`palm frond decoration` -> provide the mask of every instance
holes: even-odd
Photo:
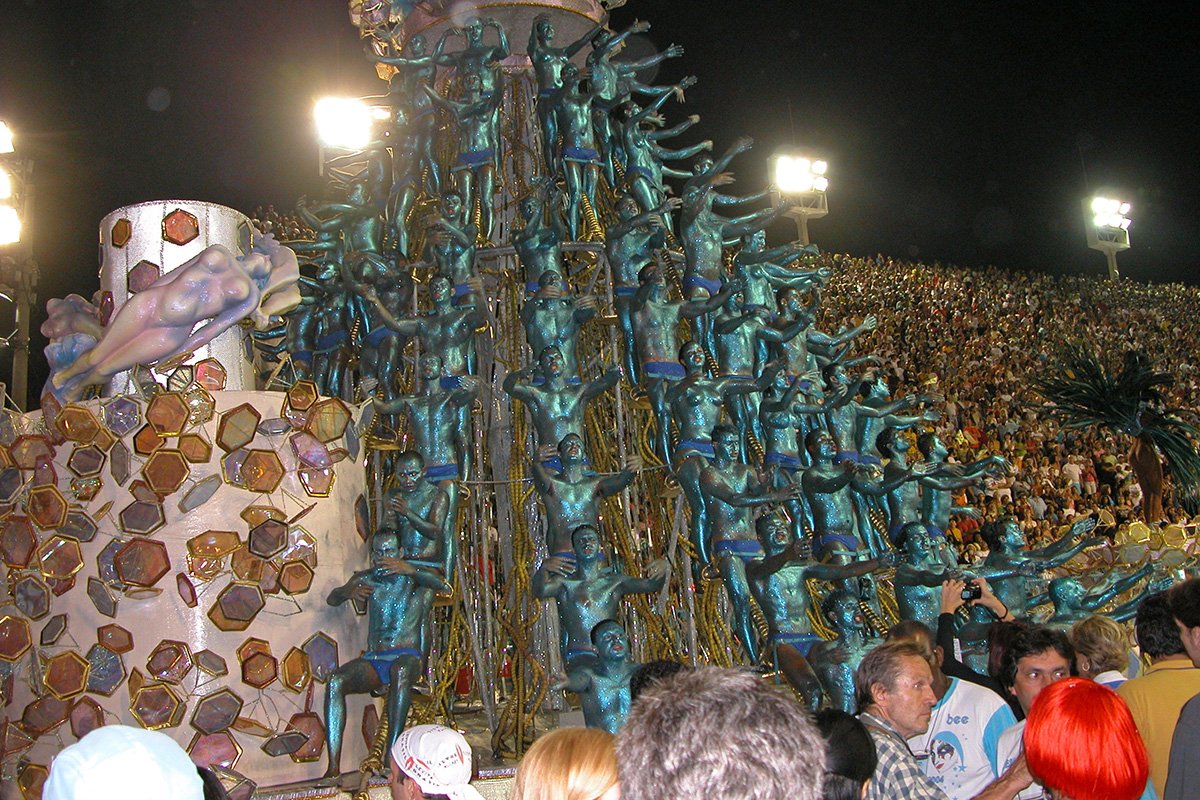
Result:
[[[1200,507],[1200,455],[1196,444],[1200,439],[1200,429],[1185,410],[1167,405],[1163,390],[1174,384],[1171,374],[1155,370],[1144,352],[1127,351],[1119,368],[1105,362],[1093,349],[1081,344],[1068,344],[1049,367],[1032,379],[1032,388],[1043,400],[1042,409],[1054,414],[1069,428],[1103,427],[1152,445],[1164,458],[1179,501],[1192,514]]]

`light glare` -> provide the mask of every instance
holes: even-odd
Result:
[[[0,245],[14,244],[20,241],[21,231],[21,221],[15,208],[8,205],[0,205]]]
[[[10,153],[14,152],[14,135],[10,127],[2,120],[0,120],[0,154]]]
[[[823,176],[827,168],[827,161],[813,161],[807,158],[782,155],[775,158],[775,185],[782,194],[795,194],[827,191],[829,181]]]
[[[11,177],[6,170],[0,169],[0,200],[9,199],[12,195],[12,182]]]
[[[326,146],[350,149],[360,149],[366,146],[370,140],[372,122],[370,109],[362,102],[356,99],[327,97],[317,101],[314,110],[314,115],[320,140]]]

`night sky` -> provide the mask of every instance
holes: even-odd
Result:
[[[703,121],[675,145],[713,137],[719,151],[741,133],[755,137],[757,148],[735,161],[736,191],[752,192],[766,180],[768,155],[791,145],[830,161],[830,216],[811,223],[812,238],[825,249],[957,264],[1103,274],[1104,256],[1086,248],[1080,198],[1106,189],[1133,203],[1132,249],[1117,256],[1124,276],[1140,280],[1198,280],[1192,238],[1200,213],[1200,164],[1194,140],[1200,127],[1194,29],[1184,5],[1145,13],[1131,3],[716,2],[634,0],[613,14],[618,29],[641,17],[654,25],[647,37],[658,49],[676,41],[688,52],[662,66],[657,83],[698,74],[685,106],[667,106],[672,121],[697,112]],[[378,94],[384,87],[364,57],[342,0],[95,0],[54,5],[40,0],[0,0],[0,114],[17,132],[19,150],[35,159],[36,195],[29,234],[42,274],[41,298],[95,290],[97,223],[112,208],[146,200],[177,197],[218,202],[249,212],[262,203],[289,209],[299,195],[320,196],[311,106],[323,94]],[[39,352],[30,369],[34,389],[45,379]],[[511,31],[513,50],[523,49],[528,31]],[[792,230],[785,224],[771,231],[781,241]]]

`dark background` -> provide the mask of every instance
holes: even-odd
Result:
[[[654,23],[647,37],[658,49],[677,41],[688,53],[662,67],[658,83],[693,73],[700,77],[685,106],[668,106],[672,120],[697,112],[703,121],[677,143],[712,137],[720,150],[741,133],[756,137],[757,148],[736,161],[737,191],[752,191],[767,179],[766,159],[776,149],[794,145],[830,161],[830,216],[811,223],[812,238],[825,249],[973,266],[1104,274],[1104,256],[1086,248],[1080,198],[1106,189],[1133,203],[1132,249],[1118,256],[1123,275],[1135,280],[1196,280],[1191,234],[1200,212],[1197,89],[1194,27],[1184,6],[1147,12],[1127,3],[716,2],[633,0],[613,15],[616,28],[640,18]],[[39,299],[95,290],[97,223],[120,205],[160,198],[207,199],[249,212],[262,203],[288,209],[300,194],[320,195],[311,106],[323,94],[376,94],[384,87],[364,59],[343,0],[0,0],[0,114],[17,132],[19,153],[35,159],[36,194],[27,236],[43,272]],[[39,389],[46,373],[35,336],[30,385]],[[512,31],[513,50],[524,48],[527,31]],[[777,240],[792,232],[786,224],[773,230]]]

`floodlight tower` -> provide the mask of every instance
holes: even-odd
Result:
[[[38,269],[30,250],[27,233],[23,236],[24,221],[31,204],[33,161],[20,157],[16,150],[13,131],[4,121],[0,120],[0,297],[13,303],[16,328],[11,334],[0,339],[0,346],[11,346],[13,351],[11,393],[19,409],[24,410],[26,402],[30,324],[38,280]]]
[[[808,230],[808,220],[823,217],[828,214],[827,192],[828,186],[827,172],[828,166],[826,161],[797,155],[777,154],[772,159],[772,170],[775,200],[782,198],[794,200],[798,202],[785,214],[796,221],[800,244],[810,244]]]
[[[1131,208],[1129,202],[1098,196],[1091,199],[1082,201],[1086,221],[1085,225],[1089,248],[1104,252],[1107,259],[1109,280],[1118,280],[1120,276],[1116,261],[1116,252],[1130,248],[1129,229],[1131,222],[1129,215]]]

